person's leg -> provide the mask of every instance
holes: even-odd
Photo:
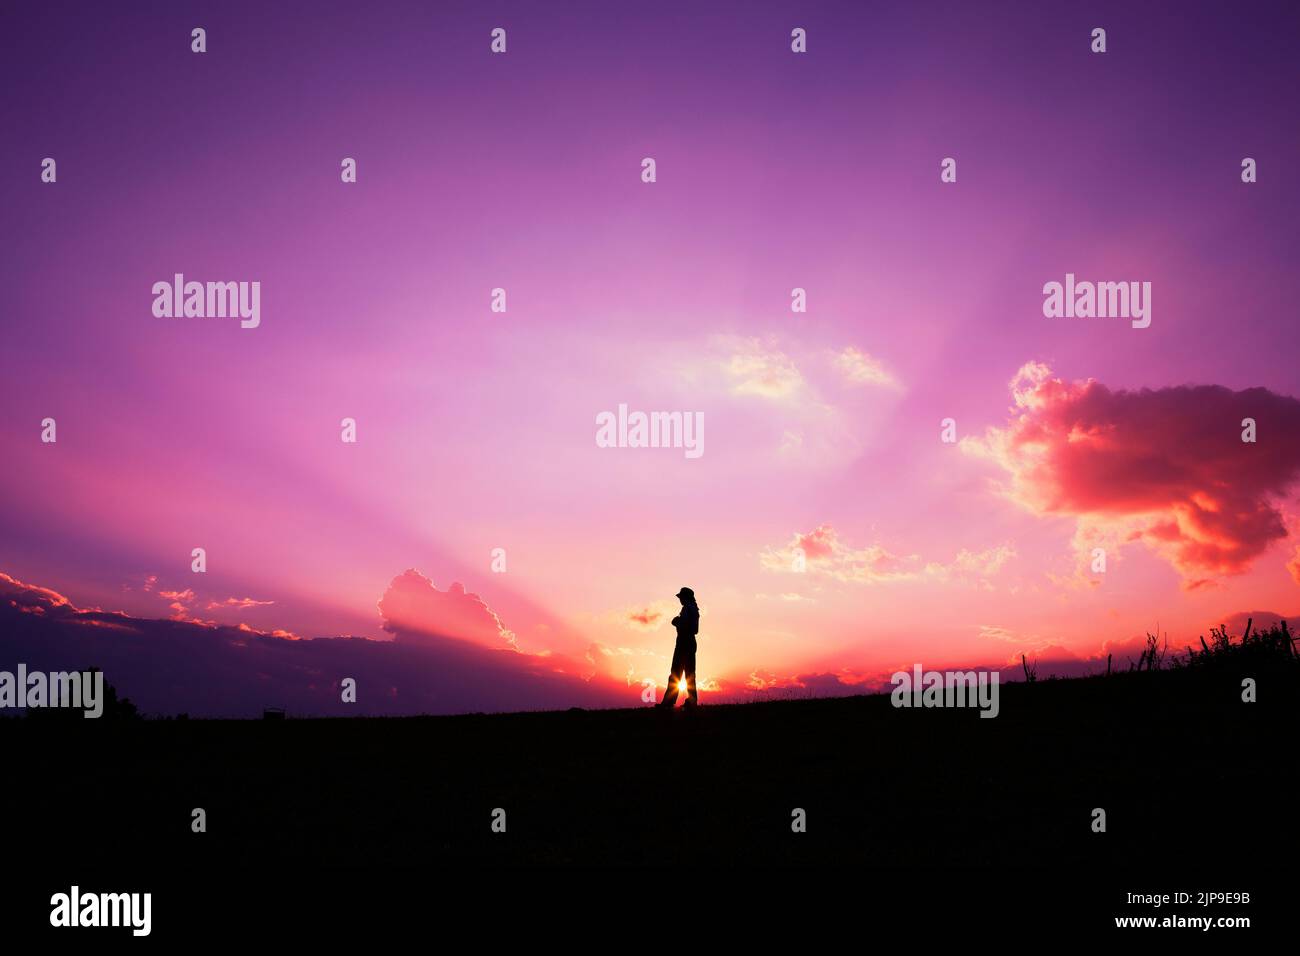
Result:
[[[696,679],[696,655],[693,645],[684,656],[682,664],[686,674],[687,690],[687,705],[693,706],[698,704],[698,689]]]
[[[683,669],[682,650],[681,646],[675,646],[671,669],[664,698],[658,706],[669,709],[675,706],[680,691],[679,680]]]
[[[664,697],[658,705],[662,709],[670,709],[675,706],[677,697],[679,692],[678,685],[678,675],[670,672]]]

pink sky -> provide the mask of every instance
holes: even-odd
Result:
[[[489,644],[505,630],[519,653],[556,655],[616,680],[664,682],[676,589],[693,586],[702,606],[699,677],[729,687],[812,674],[875,675],[917,662],[1003,665],[1021,654],[1089,657],[1159,626],[1178,647],[1238,611],[1296,612],[1300,417],[1294,359],[1297,236],[1288,50],[1265,24],[1240,26],[1218,58],[1190,57],[1224,13],[1168,17],[1107,7],[1112,53],[1088,53],[1088,22],[1063,14],[1027,14],[1013,56],[996,24],[957,8],[934,21],[895,11],[871,31],[842,28],[852,9],[809,17],[810,55],[789,53],[787,11],[772,4],[726,32],[675,7],[648,25],[593,9],[552,15],[511,7],[512,52],[494,61],[467,13],[434,57],[402,26],[353,44],[361,13],[334,11],[300,44],[293,19],[270,13],[257,35],[214,18],[206,59],[175,43],[176,24],[149,17],[108,46],[35,22],[33,50],[58,32],[62,51],[47,76],[6,75],[18,103],[1,177],[14,247],[0,268],[8,293],[0,475],[0,571],[86,606],[323,636],[393,637],[377,605],[408,567],[445,592],[458,582],[500,623],[495,632],[453,610],[429,629]],[[150,286],[178,271],[195,280],[260,280],[263,322],[152,317]],[[1065,277],[1153,283],[1153,322],[1044,318],[1042,285]],[[618,407],[704,413],[705,451],[597,448],[594,417]],[[1107,573],[1086,574],[1091,547],[1108,547]],[[340,157],[358,158],[358,183],[339,182]],[[59,182],[39,182],[39,159],[58,158]],[[958,158],[958,182],[939,183],[942,157]],[[1259,182],[1240,182],[1241,157],[1259,160]],[[207,549],[208,573],[190,573],[191,548]],[[657,158],[658,182],[640,182],[642,157]],[[44,417],[58,420],[58,444],[40,443]],[[1258,442],[1239,441],[1244,416],[1258,419]],[[342,418],[358,420],[358,443],[340,442]],[[489,311],[492,288],[507,289],[508,312]],[[791,313],[792,288],[807,289],[808,312]],[[945,417],[956,419],[958,444],[939,441]],[[806,572],[790,571],[791,547],[804,545]],[[506,549],[507,572],[491,572],[491,549]],[[202,118],[178,133],[163,118]]]

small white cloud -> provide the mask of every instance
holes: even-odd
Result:
[[[833,365],[844,380],[853,385],[874,385],[886,387],[897,387],[899,383],[880,361],[852,346],[848,346],[834,354]]]
[[[745,339],[730,343],[731,353],[724,362],[724,369],[731,383],[731,391],[738,395],[753,395],[775,399],[794,397],[803,387],[805,381],[792,359],[772,343],[754,339]]]
[[[878,542],[856,549],[845,544],[831,525],[825,523],[807,534],[796,533],[784,548],[768,548],[759,555],[760,565],[766,571],[820,575],[846,583],[874,584],[924,579],[962,582],[988,589],[992,587],[990,581],[1016,553],[1012,546],[1004,544],[976,552],[963,549],[949,562],[923,561],[918,554],[898,555]]]

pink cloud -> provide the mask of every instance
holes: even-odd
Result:
[[[796,534],[796,547],[802,549],[806,557],[812,559],[829,558],[833,552],[836,544],[836,533],[830,525],[824,524],[807,534]]]
[[[1288,534],[1277,502],[1286,497],[1300,476],[1300,401],[1259,388],[1235,391],[1215,385],[1114,391],[1092,380],[1068,382],[1053,377],[1045,364],[1028,363],[1009,384],[1016,405],[1006,427],[988,429],[984,438],[963,440],[963,451],[995,462],[1010,475],[1005,494],[1032,512],[1076,517],[1084,538],[1108,537],[1117,542],[1142,541],[1170,562],[1182,574],[1185,589],[1203,588],[1219,576],[1244,572],[1268,547]],[[1257,442],[1242,442],[1243,419],[1257,422]]]
[[[1002,544],[976,552],[963,549],[950,561],[925,561],[918,554],[899,555],[877,542],[856,549],[842,541],[832,525],[822,524],[809,533],[796,533],[788,546],[779,549],[769,548],[760,555],[760,565],[766,571],[822,575],[844,582],[871,584],[923,579],[968,582],[990,588],[989,582],[1016,553],[1010,544]]]
[[[193,602],[195,595],[192,589],[187,589],[183,591],[171,591],[161,590],[157,592],[160,597],[171,602],[169,608],[172,612],[172,620],[192,620],[189,616],[189,604]]]
[[[223,601],[212,601],[207,604],[207,609],[224,608],[231,608],[246,609],[254,607],[274,605],[274,601],[266,601],[258,600],[246,597],[242,598],[229,597]]]
[[[679,603],[674,599],[641,603],[611,611],[603,619],[619,627],[647,633],[659,630],[675,614]]]
[[[460,582],[453,582],[446,591],[442,591],[416,569],[409,569],[393,579],[377,606],[383,619],[383,629],[395,635],[398,640],[419,640],[431,637],[450,637],[468,641],[491,648],[516,647],[515,636],[477,594],[468,593]]]
[[[305,639],[302,636],[287,630],[278,628],[268,632],[253,628],[242,622],[237,625],[237,629],[241,631],[260,636],[267,636],[289,640],[297,641]],[[208,626],[216,627],[215,622],[210,622]],[[193,623],[203,623],[201,622],[190,622]]]
[[[162,623],[151,619],[135,618],[121,611],[106,611],[99,608],[76,606],[67,598],[53,590],[25,583],[0,571],[0,599],[19,612],[42,614],[62,623],[130,630],[139,625],[157,626]],[[181,601],[191,601],[194,596],[192,589],[181,591],[158,591],[159,596],[172,601],[171,609],[177,612],[167,623],[181,625],[194,625],[201,628],[226,630],[226,626],[187,617]],[[240,623],[236,629],[261,637],[281,637],[298,640],[298,636],[284,630],[261,631]]]
[[[627,610],[625,617],[625,624],[636,629],[652,631],[657,629],[662,623],[666,616],[663,609],[656,606],[646,606]]]
[[[70,600],[55,591],[33,585],[28,585],[0,571],[0,597],[7,599],[12,606],[25,610],[29,609],[41,613],[49,609],[62,607],[71,608]]]

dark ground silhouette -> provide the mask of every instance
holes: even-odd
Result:
[[[845,864],[858,868],[918,865],[1042,865],[1060,868],[1204,866],[1219,862],[1281,863],[1293,854],[1297,667],[1259,660],[1246,668],[1259,684],[1258,703],[1243,704],[1236,664],[1003,686],[1000,717],[981,720],[975,710],[895,710],[885,696],[705,706],[696,713],[655,713],[653,708],[447,717],[255,721],[152,720],[89,721],[0,720],[0,747],[25,784],[0,787],[0,815],[12,822],[9,850],[74,861],[122,858],[153,867],[256,866],[278,872],[321,865],[420,866],[428,863],[638,864],[671,862],[672,846],[688,846],[699,861],[729,863]],[[207,810],[208,833],[190,833],[190,813],[195,806]],[[1109,832],[1095,835],[1089,827],[1092,808],[1105,807]],[[492,833],[490,814],[497,806],[507,811],[507,835]],[[791,833],[792,809],[807,811],[807,833]]]
[[[864,932],[1051,935],[1115,932],[1117,916],[1248,917],[1261,929],[1289,924],[1296,834],[1294,759],[1300,669],[1290,633],[1276,626],[1238,641],[1222,632],[1178,655],[1152,637],[1144,654],[1111,675],[1002,685],[998,718],[982,719],[977,709],[895,709],[887,695],[708,706],[665,713],[653,708],[411,718],[228,720],[141,720],[124,701],[101,720],[38,717],[0,719],[0,750],[12,772],[0,788],[5,854],[23,876],[0,895],[0,924],[11,934],[48,931],[49,898],[74,883],[105,891],[152,891],[159,937],[245,940],[252,925],[336,939],[343,928],[369,934],[395,916],[419,927],[444,913],[538,927],[574,906],[618,914],[661,891],[663,878],[690,880],[692,894],[728,894],[743,901],[764,932],[857,919]],[[1250,904],[1153,908],[1126,901],[1130,892],[1247,892]],[[473,875],[479,866],[621,866],[619,876],[568,874],[561,880],[526,873]],[[207,833],[191,832],[193,808],[206,810]],[[1256,680],[1257,703],[1241,701],[1245,676]],[[1092,832],[1093,809],[1106,811],[1107,832]],[[727,874],[700,877],[699,866],[730,866]],[[806,833],[791,830],[796,808],[806,813]],[[506,832],[492,831],[495,809],[505,810]],[[774,875],[773,864],[799,867],[797,875]]]

